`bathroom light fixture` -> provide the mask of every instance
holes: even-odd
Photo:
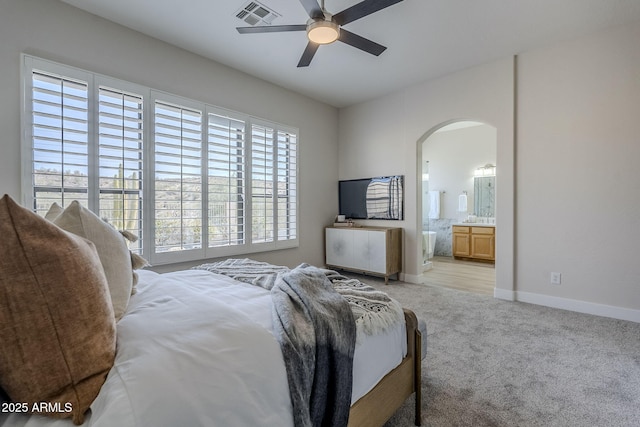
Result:
[[[338,24],[326,18],[310,20],[307,26],[307,35],[309,40],[317,44],[329,44],[334,42],[338,39],[340,32],[340,28]]]
[[[484,177],[495,176],[496,174],[496,166],[491,164],[486,164],[485,166],[477,168],[474,173],[475,178],[476,177]]]

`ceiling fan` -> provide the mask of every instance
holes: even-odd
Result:
[[[342,26],[395,4],[404,0],[365,0],[336,14],[329,14],[324,7],[324,0],[321,7],[316,0],[299,0],[310,17],[306,24],[294,25],[274,25],[250,27],[236,27],[239,33],[244,34],[278,32],[297,31],[306,31],[309,41],[302,55],[297,67],[305,67],[309,65],[320,45],[340,41],[376,56],[385,51],[386,47],[367,39],[345,30]]]

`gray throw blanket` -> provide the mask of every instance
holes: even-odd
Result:
[[[281,347],[286,367],[293,409],[294,425],[298,427],[347,426],[351,402],[353,359],[356,336],[356,326],[350,306],[333,288],[326,275],[320,269],[310,266],[302,266],[288,272],[278,274],[271,290],[273,304],[274,333]]]
[[[193,269],[198,269],[210,271],[217,274],[221,274],[243,282],[258,286],[271,291],[278,274],[290,271],[289,267],[275,265],[246,258],[240,259],[234,259],[232,258],[212,263],[208,263],[193,267]]]

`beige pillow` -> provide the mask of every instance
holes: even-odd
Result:
[[[44,217],[48,220],[53,221],[63,212],[63,208],[55,202],[54,202],[50,207]]]
[[[121,318],[127,307],[132,290],[133,282],[133,273],[130,252],[123,236],[115,229],[77,201],[73,201],[63,212],[54,219],[53,223],[65,230],[92,241],[95,245],[107,279],[115,316],[117,320]]]
[[[14,402],[27,403],[30,410],[34,403],[49,402],[59,406],[59,410],[39,414],[57,418],[72,417],[75,424],[83,423],[84,414],[98,394],[113,363],[116,346],[116,328],[105,275],[94,246],[91,242],[63,230],[32,212],[16,204],[9,196],[5,195],[0,201],[0,235],[2,239],[0,252],[0,386]]]
[[[133,283],[131,295],[134,295],[136,292],[136,287],[138,280],[138,276],[135,270],[140,269],[151,266],[147,260],[141,256],[133,252],[130,252],[133,272]],[[125,237],[125,239],[131,242],[136,242],[139,237],[130,232],[125,230],[118,231]]]

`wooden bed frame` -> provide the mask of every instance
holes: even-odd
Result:
[[[351,406],[348,427],[380,427],[390,418],[412,393],[415,393],[415,426],[421,426],[421,366],[422,338],[415,313],[408,309],[404,309],[407,338],[407,355],[397,367],[391,371],[369,392]]]

